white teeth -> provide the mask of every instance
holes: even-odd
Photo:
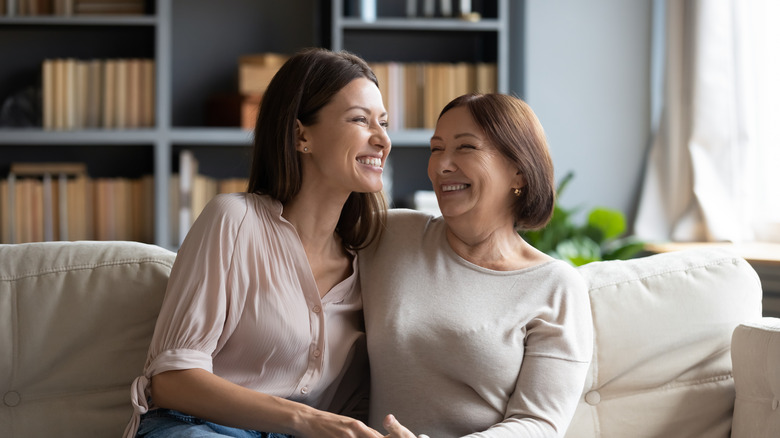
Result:
[[[356,159],[359,163],[368,165],[376,167],[381,167],[381,160],[380,158],[370,157],[363,157]]]
[[[462,190],[467,188],[470,186],[467,184],[454,184],[450,185],[445,185],[442,187],[442,191],[445,192],[460,190]]]

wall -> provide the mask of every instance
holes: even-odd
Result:
[[[558,180],[570,170],[575,172],[575,178],[561,198],[562,205],[590,207],[598,205],[619,209],[633,219],[644,165],[644,159],[650,134],[650,67],[652,0],[625,1],[621,0],[558,0],[554,1],[526,0],[524,10],[513,3],[513,20],[523,20],[525,45],[512,51],[514,59],[523,59],[518,50],[524,51],[524,65],[517,63],[512,67],[524,72],[522,84],[516,78],[512,88],[531,105],[545,127],[552,153]]]

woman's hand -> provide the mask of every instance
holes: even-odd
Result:
[[[187,370],[171,370],[153,376],[151,386],[152,396],[157,406],[181,411],[214,422],[244,429],[267,430],[288,434],[303,438],[382,438],[382,434],[356,419],[327,412],[296,402],[258,392],[235,384],[202,369],[196,368]]]
[[[303,413],[305,426],[300,427],[301,431],[294,435],[309,438],[322,438],[326,437],[339,438],[382,438],[382,434],[366,425],[361,421],[348,417],[317,410],[312,408]]]
[[[383,438],[417,438],[414,434],[405,427],[401,425],[393,415],[389,413],[385,418],[383,422],[383,426],[390,434]]]

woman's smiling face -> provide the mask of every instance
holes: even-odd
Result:
[[[345,192],[379,192],[382,188],[382,177],[383,167],[391,148],[390,140],[387,134],[387,116],[378,87],[371,80],[360,78],[352,81],[337,93],[332,100],[318,112],[316,122],[308,127],[299,123],[299,142],[297,150],[311,158],[304,169],[304,178],[309,178],[333,190],[341,190]]]
[[[466,107],[455,107],[443,114],[437,123],[434,134],[430,141],[431,153],[428,165],[428,176],[432,183],[444,219],[466,219],[482,226],[489,222],[496,223],[514,222],[512,207],[514,198],[513,189],[522,187],[524,182],[516,167],[489,141],[484,132],[476,123]]]

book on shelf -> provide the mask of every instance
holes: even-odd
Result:
[[[152,127],[155,123],[155,96],[156,92],[155,65],[154,61],[150,59],[141,59],[140,92],[141,99],[140,102],[140,126],[145,127]]]
[[[117,61],[112,59],[108,59],[104,61],[102,87],[103,91],[102,106],[102,126],[106,128],[112,128],[116,127],[116,90],[117,86],[116,79],[117,75],[116,71],[117,67]]]
[[[193,187],[193,182],[198,172],[198,162],[192,151],[184,150],[179,153],[178,204],[179,211],[178,214],[178,244],[182,243],[190,227],[194,221],[193,216],[193,197],[192,193]]]
[[[129,68],[130,64],[127,59],[115,59],[116,66],[115,75],[116,73],[114,94],[115,100],[115,106],[114,110],[115,114],[114,127],[118,129],[123,129],[127,127],[128,123],[128,101],[130,83],[129,74]]]
[[[143,15],[146,11],[145,0],[0,0],[0,14],[11,16],[30,16],[53,15],[63,16],[80,15]]]
[[[218,194],[225,193],[246,192],[248,185],[248,178],[216,178],[200,173],[198,159],[192,151],[186,149],[179,152],[179,172],[172,175],[169,186],[170,224],[172,235],[176,236],[178,244],[182,243],[187,233],[208,202]]]
[[[121,59],[103,59],[81,60],[70,58],[66,59],[45,59],[42,64],[43,128],[51,130],[68,130],[98,128],[137,128],[153,126],[155,118],[154,109],[155,83],[155,65],[152,59],[135,58]]]
[[[3,243],[18,243],[60,240],[134,240],[144,242],[152,242],[154,238],[154,180],[152,174],[133,179],[125,178],[89,178],[84,163],[12,163],[8,177],[0,181],[0,235]]]
[[[433,129],[440,111],[449,101],[463,94],[474,92],[491,93],[497,90],[496,63],[419,63],[373,62],[369,64],[377,76],[390,121],[391,129]]]
[[[399,130],[404,126],[403,111],[404,76],[401,64],[396,62],[388,62],[384,63],[371,63],[372,69],[376,75],[379,86],[388,114],[389,130]]]
[[[54,15],[69,16],[73,14],[74,0],[51,0],[53,4]]]
[[[50,128],[54,126],[55,108],[54,84],[55,76],[54,68],[55,69],[54,61],[50,59],[43,60],[42,69],[42,122],[44,127],[48,127]]]
[[[102,106],[103,72],[103,63],[99,60],[92,60],[87,62],[85,77],[86,84],[85,89],[84,127],[89,128],[98,128],[102,126],[101,111]]]
[[[77,15],[141,15],[145,13],[145,0],[75,0],[73,12]]]

